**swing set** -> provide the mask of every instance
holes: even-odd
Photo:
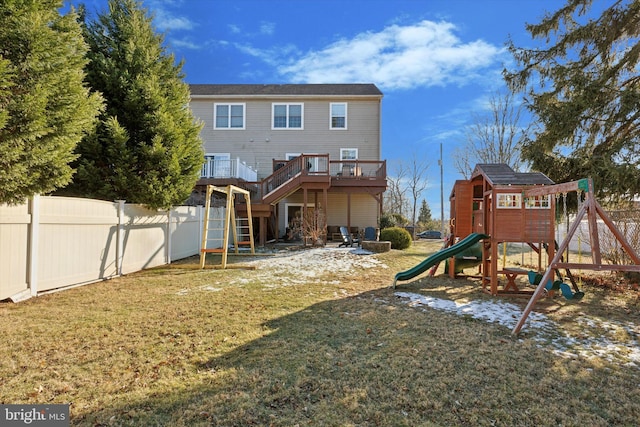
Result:
[[[545,294],[550,294],[559,289],[565,297],[577,299],[583,295],[570,270],[621,271],[640,272],[640,258],[595,199],[592,179],[583,179],[566,183],[556,184],[542,173],[518,173],[505,164],[477,164],[469,180],[457,180],[450,196],[451,208],[450,238],[441,258],[449,261],[449,274],[455,277],[460,270],[455,268],[456,256],[463,254],[461,244],[471,236],[475,236],[482,253],[478,272],[484,291],[493,295],[529,295],[530,300],[519,322],[513,330],[514,335],[519,332],[538,299]],[[601,257],[598,224],[598,217],[612,234],[631,261],[632,265],[620,265],[604,264]],[[508,243],[519,243],[530,246],[538,255],[538,272],[506,266],[506,252]],[[575,191],[580,204],[577,215],[560,244],[556,238],[556,204],[562,196],[565,216],[567,195]],[[580,254],[578,262],[569,262],[569,245],[584,218],[588,223],[591,263],[583,262]],[[521,289],[516,279],[521,275],[526,275],[536,290]],[[560,269],[564,269],[572,287],[564,282]],[[554,273],[558,276],[558,280],[553,280]]]
[[[574,191],[578,193],[578,199],[580,206],[579,210],[564,239],[560,244],[555,255],[549,263],[547,268],[529,301],[522,315],[511,333],[516,334],[521,330],[528,316],[548,285],[554,271],[563,268],[567,270],[572,269],[602,271],[615,271],[640,272],[640,258],[594,197],[593,183],[590,178],[562,184],[532,188],[524,191],[525,197],[534,197],[562,193],[565,199],[565,213],[566,211],[566,193]],[[601,255],[598,225],[598,216],[612,234],[634,265],[623,265],[603,264]],[[587,220],[592,259],[592,263],[572,263],[564,260],[563,253],[568,250],[571,241],[586,215]],[[582,202],[582,193],[586,197]]]

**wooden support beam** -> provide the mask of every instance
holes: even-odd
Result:
[[[565,238],[560,245],[554,258],[550,263],[527,305],[521,317],[511,333],[514,334],[518,334],[537,301],[542,295],[547,281],[551,279],[555,268],[553,266],[558,264],[565,250],[568,246],[580,223],[587,210],[587,204],[584,204],[578,213],[576,219],[572,225]]]
[[[525,197],[530,197],[543,195],[547,195],[577,191],[581,189],[587,190],[588,181],[592,181],[589,179],[581,179],[579,180],[565,183],[550,185],[544,185],[531,187],[524,190],[523,193]]]

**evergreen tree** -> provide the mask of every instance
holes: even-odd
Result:
[[[431,212],[430,208],[427,203],[423,198],[419,213],[418,220],[419,223],[426,224],[430,222],[431,220]]]
[[[0,203],[19,203],[35,193],[48,193],[69,183],[73,171],[69,164],[75,159],[74,149],[85,133],[92,130],[101,105],[100,97],[96,94],[91,95],[83,82],[87,48],[76,15],[73,11],[65,16],[60,15],[61,0],[2,0],[0,7]]]
[[[90,48],[87,78],[93,90],[101,92],[107,103],[96,133],[82,141],[79,147],[78,173],[68,192],[110,200],[121,199],[155,208],[168,208],[186,200],[199,176],[204,159],[199,132],[202,124],[196,123],[189,107],[190,95],[188,86],[183,80],[182,63],[175,64],[173,55],[168,53],[163,45],[163,37],[155,32],[151,18],[137,0],[109,0],[109,11],[98,16],[97,20],[86,25],[86,36]]]
[[[592,176],[599,197],[608,196],[612,199],[628,198],[640,192],[640,81],[638,73],[640,54],[640,3],[636,0],[616,0],[595,19],[588,19],[592,0],[567,0],[566,4],[556,12],[546,15],[539,24],[528,25],[527,29],[534,39],[541,40],[542,48],[519,48],[509,42],[509,48],[520,68],[504,74],[512,90],[527,92],[531,110],[539,119],[540,129],[524,142],[522,155],[532,162],[533,169],[542,171],[558,183]]]

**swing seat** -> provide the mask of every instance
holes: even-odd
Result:
[[[543,277],[543,275],[534,271],[527,272],[528,278],[530,284],[535,286],[539,285]],[[558,290],[561,282],[559,281],[553,282],[550,279],[545,286],[545,290]]]
[[[572,291],[569,285],[563,283],[560,285],[560,289],[563,296],[568,300],[579,300],[583,298],[584,296],[584,292],[578,291],[574,293]]]
[[[545,289],[549,291],[551,290],[555,291],[556,290],[561,290],[561,289],[563,286],[562,285],[568,286],[562,282],[558,280],[552,283],[550,281],[546,284]]]
[[[529,284],[537,286],[542,278],[542,275],[534,271],[528,271],[527,275],[528,275]]]
[[[530,285],[538,286],[543,277],[543,275],[534,271],[529,271],[527,274]],[[545,290],[550,291],[560,290],[563,283],[562,281],[558,280],[554,282],[548,280],[545,286]]]

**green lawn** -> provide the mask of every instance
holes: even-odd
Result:
[[[257,261],[245,256],[231,261],[244,264],[255,263],[256,269],[211,270],[212,257],[206,270],[199,270],[197,258],[115,279],[29,300],[18,304],[0,303],[1,330],[5,345],[0,350],[0,402],[5,403],[71,403],[72,425],[95,426],[212,426],[370,426],[477,425],[586,426],[637,425],[640,415],[640,361],[637,357],[640,319],[638,292],[623,286],[607,287],[584,284],[585,298],[576,304],[559,298],[542,300],[536,308],[554,326],[543,330],[525,327],[519,337],[513,337],[509,326],[460,313],[410,303],[390,289],[396,272],[407,269],[438,249],[439,242],[419,242],[408,250],[376,255],[354,255],[345,250],[314,250],[267,256]],[[507,303],[522,308],[528,300],[496,298],[481,293],[479,284],[469,279],[452,280],[441,275],[400,284],[398,291],[459,303]]]

